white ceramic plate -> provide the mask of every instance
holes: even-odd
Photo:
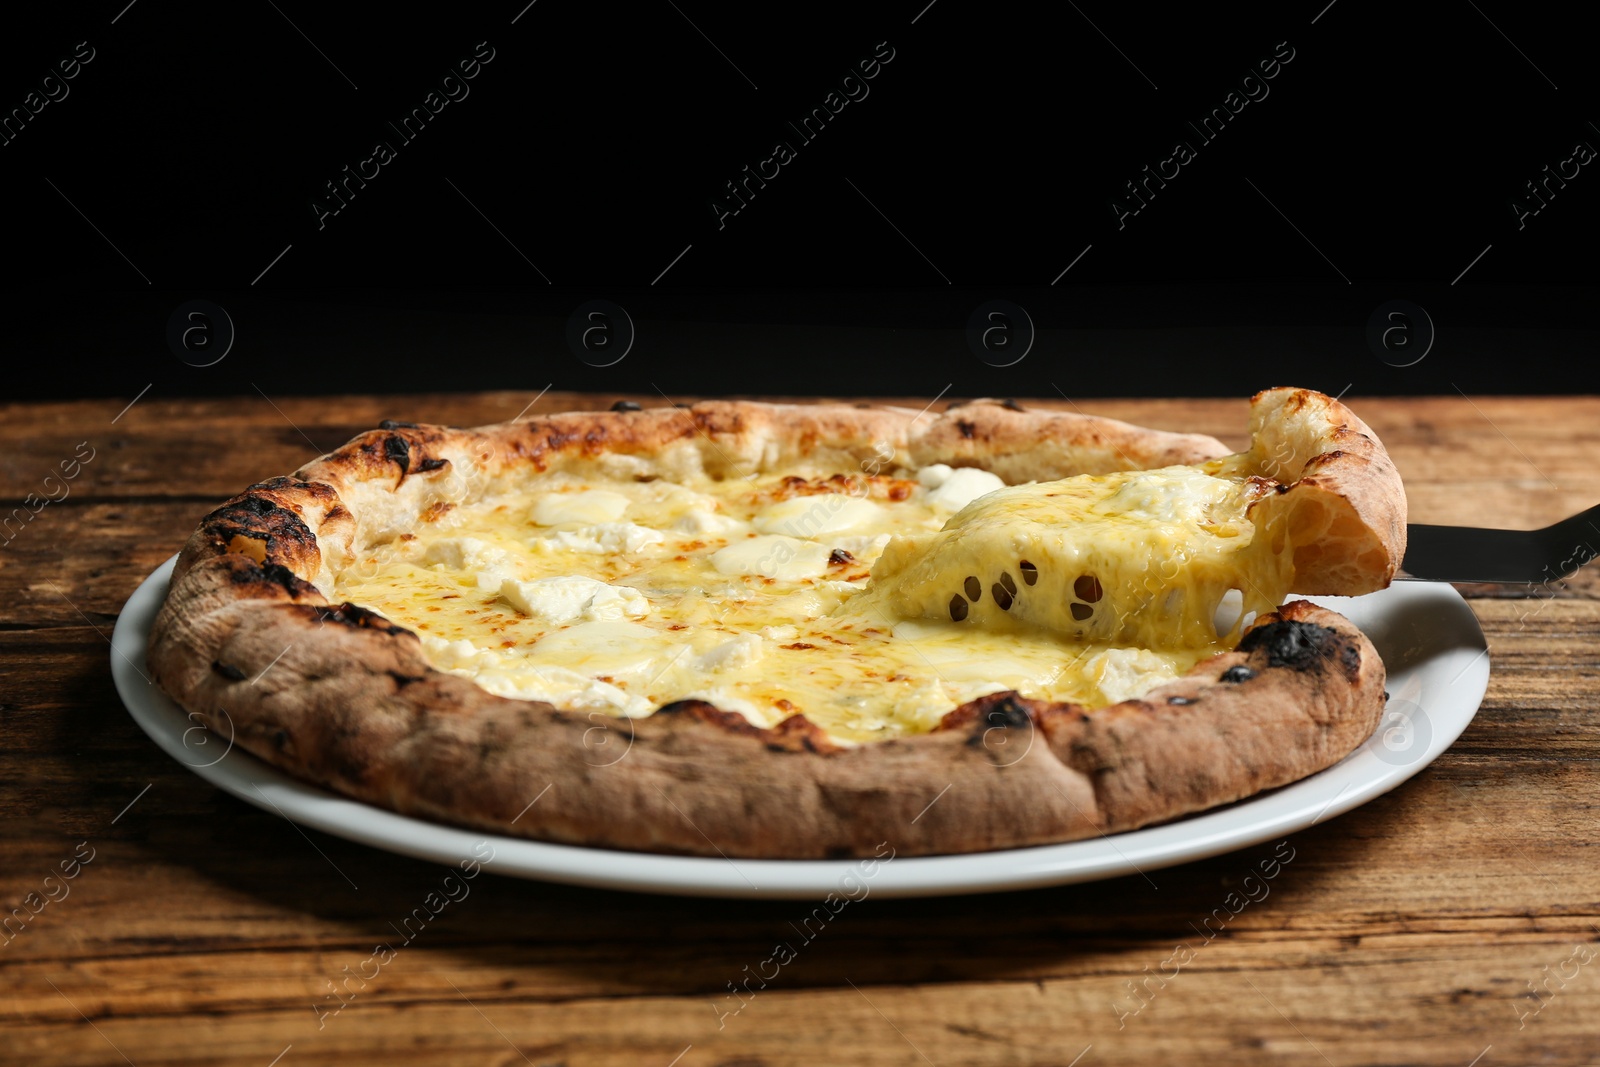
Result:
[[[1311,598],[1352,618],[1374,642],[1388,667],[1389,711],[1375,736],[1339,764],[1308,778],[1232,805],[1155,827],[1077,842],[966,855],[859,861],[738,860],[660,855],[550,844],[450,827],[396,814],[297,781],[198,726],[145,677],[145,649],[150,627],[168,587],[175,556],[146,580],[126,604],[113,633],[111,664],[116,687],[134,719],[161,748],[208,781],[246,801],[302,825],[390,851],[449,864],[493,853],[486,869],[520,877],[608,888],[717,897],[819,898],[831,892],[889,897],[972,893],[1082,882],[1162,868],[1275,839],[1355,808],[1412,777],[1453,743],[1471,721],[1486,690],[1489,668],[1486,642],[1471,608],[1450,585],[1406,581],[1361,598]]]

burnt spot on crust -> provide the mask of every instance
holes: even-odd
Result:
[[[643,410],[641,405],[635,402],[626,400],[618,400],[609,408],[613,412],[638,412]]]
[[[988,728],[1000,727],[1019,728],[1031,725],[1031,718],[1028,708],[1022,703],[1015,693],[996,694],[997,699],[982,712],[981,719]]]
[[[835,548],[830,552],[829,561],[830,565],[839,565],[848,564],[856,562],[856,558],[853,554],[846,550],[841,548]]]
[[[284,560],[298,563],[321,560],[316,538],[296,510],[280,504],[258,489],[276,492],[278,487],[255,487],[246,495],[215,510],[204,521],[203,526],[219,553],[245,556],[259,565]]]
[[[1000,401],[1000,406],[1009,410],[1017,412],[1022,412],[1026,410],[1013,398],[1006,398]]]
[[[402,689],[409,685],[426,680],[426,675],[411,675],[391,669],[385,672],[395,681],[397,689]]]
[[[335,605],[307,605],[308,615],[318,624],[332,623],[356,629],[370,630],[400,636],[416,636],[413,632],[390,621],[377,613],[347,602]]]
[[[963,437],[970,440],[974,438],[976,433],[976,426],[974,422],[963,419],[957,421],[957,427]]]
[[[416,469],[418,473],[429,473],[443,468],[449,466],[451,460],[441,457],[430,457],[422,460],[418,463]]]
[[[410,446],[405,438],[397,434],[391,434],[384,439],[383,446],[383,453],[386,459],[399,465],[402,478],[410,471]]]
[[[997,729],[1031,729],[1034,723],[1033,704],[1012,690],[979,698],[962,705],[945,714],[931,732],[965,731],[968,735],[966,745],[974,747],[988,743],[990,731]]]
[[[1220,677],[1220,681],[1227,683],[1239,683],[1251,680],[1255,677],[1257,672],[1247,666],[1241,664],[1233,666],[1224,671]]]
[[[310,583],[305,581],[288,568],[282,565],[273,563],[258,568],[263,579],[282,588],[292,597],[316,595],[319,591]]]
[[[695,699],[686,699],[662,705],[651,718],[666,716],[697,720],[736,735],[758,739],[769,751],[789,753],[829,753],[842,750],[824,732],[802,714],[791,715],[771,728],[757,727],[741,714],[723,710],[710,703]]]
[[[1360,668],[1360,651],[1353,643],[1343,640],[1337,631],[1319,625],[1294,620],[1280,619],[1252,629],[1239,643],[1238,650],[1247,653],[1265,648],[1268,667],[1288,667],[1297,671],[1320,669],[1327,660],[1337,657],[1343,670],[1353,678]]]
[[[241,669],[233,665],[224,663],[218,660],[212,660],[211,669],[231,681],[242,681],[247,677],[246,673]]]
[[[385,419],[379,422],[380,430],[391,431],[397,429],[415,429],[419,428],[417,423],[390,419]]]

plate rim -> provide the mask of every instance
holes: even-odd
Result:
[[[390,811],[300,781],[231,744],[214,760],[203,746],[222,739],[203,728],[151,682],[145,671],[145,645],[178,557],[176,553],[142,581],[120,612],[110,643],[113,683],[129,715],[162,751],[212,785],[291,822],[378,849],[447,864],[479,859],[487,871],[528,879],[626,891],[720,898],[810,899],[845,890],[889,897],[960,895],[1080,883],[1160,869],[1250,847],[1341,815],[1395,788],[1425,769],[1463,733],[1481,706],[1490,672],[1487,642],[1475,613],[1460,592],[1448,584],[1400,581],[1364,598],[1305,597],[1332,606],[1375,597],[1436,599],[1450,608],[1448,621],[1459,641],[1442,652],[1448,658],[1472,656],[1448,684],[1453,712],[1434,729],[1425,704],[1417,705],[1430,729],[1423,754],[1401,765],[1382,760],[1371,748],[1381,731],[1333,766],[1282,787],[1159,825],[1077,841],[956,855],[826,860],[744,859],[670,855],[536,841],[439,823]],[[1358,774],[1357,766],[1371,762],[1381,765]],[[492,859],[483,860],[483,843],[489,843]],[[1419,668],[1408,662],[1402,674]]]

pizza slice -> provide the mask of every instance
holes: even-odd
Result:
[[[1403,556],[1405,502],[1398,475],[1374,434],[1342,404],[1314,392],[1279,388],[1252,399],[1251,448],[1233,456],[1215,439],[1141,429],[1105,419],[979,401],[933,416],[892,408],[711,402],[680,409],[571,413],[471,431],[390,423],[286,478],[259,484],[209,516],[183,551],[149,648],[154,677],[180,704],[248,750],[310,781],[410,814],[554,841],[657,851],[793,858],[868,854],[886,839],[902,854],[965,852],[1066,840],[1147,825],[1284,784],[1336,762],[1369,736],[1383,710],[1383,667],[1371,645],[1345,618],[1302,601],[1279,606],[1288,592],[1356,594],[1384,587]]]

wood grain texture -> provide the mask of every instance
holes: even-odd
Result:
[[[1589,573],[1551,587],[1462,586],[1490,638],[1493,675],[1484,709],[1450,752],[1396,792],[1289,839],[1293,855],[1269,889],[1208,939],[1203,922],[1277,846],[1267,845],[1140,877],[1014,894],[851,904],[808,942],[793,927],[811,911],[805,902],[716,902],[603,892],[482,876],[406,943],[392,929],[440,884],[446,870],[307,831],[220,793],[156,750],[124,713],[109,681],[107,637],[124,600],[213,504],[255,480],[286,472],[385,417],[470,425],[518,415],[532,392],[437,397],[141,401],[113,422],[122,402],[0,405],[0,515],[15,507],[86,440],[95,450],[62,499],[45,507],[0,547],[0,916],[22,910],[0,937],[0,1063],[293,1065],[315,1063],[609,1065],[990,1064],[1307,1063],[1352,1064],[1597,1063],[1600,1049],[1600,579]],[[1406,480],[1414,521],[1537,527],[1600,500],[1600,398],[1346,399],[1383,437]],[[1243,443],[1245,401],[1081,401],[1082,410]],[[741,1000],[729,994],[784,940],[797,952],[774,980]],[[348,980],[339,1013],[330,986],[364,970],[378,941],[400,945],[373,978]],[[619,397],[547,394],[533,411],[606,406]],[[64,862],[93,853],[72,880],[44,882]],[[1191,954],[1174,978],[1169,960],[1181,944]]]

